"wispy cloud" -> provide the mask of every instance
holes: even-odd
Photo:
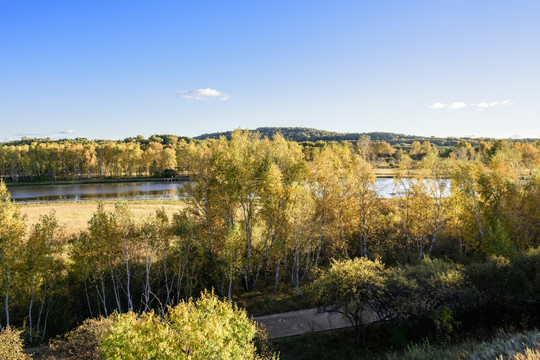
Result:
[[[481,103],[473,104],[477,109],[477,111],[482,111],[485,109],[497,107],[502,107],[514,105],[517,103],[514,101],[508,100],[504,100],[502,101],[482,102]]]
[[[430,107],[432,109],[445,109],[452,110],[461,109],[469,107],[475,109],[478,111],[482,111],[486,109],[497,107],[509,106],[517,104],[516,102],[511,100],[497,100],[497,101],[474,103],[466,103],[461,101],[448,103],[437,102],[433,103]]]
[[[452,110],[466,108],[468,105],[464,102],[458,101],[460,102],[445,103],[437,102],[431,105],[430,108],[435,109],[448,109]]]
[[[18,137],[39,137],[46,136],[46,134],[40,133],[18,133],[13,135],[13,136]]]
[[[70,137],[79,133],[78,132],[72,129],[67,129],[69,130],[64,130],[46,133],[19,133],[13,134],[13,138],[10,138],[10,140],[17,140],[21,138],[32,138],[41,139],[50,138],[55,139],[69,137]]]
[[[206,89],[187,90],[179,91],[178,94],[187,99],[202,100],[210,100],[217,99],[221,101],[229,100],[229,96],[225,93],[211,88],[204,88]]]
[[[65,134],[69,135],[76,134],[77,132],[71,129],[66,130],[60,131],[59,130],[58,134]]]

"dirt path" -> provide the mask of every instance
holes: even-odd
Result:
[[[316,309],[308,309],[298,311],[255,317],[254,320],[264,325],[268,333],[268,338],[278,338],[298,335],[306,333],[350,327],[350,323],[339,314],[318,313]]]

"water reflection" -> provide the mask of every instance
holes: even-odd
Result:
[[[183,187],[187,183],[135,182],[128,183],[85,184],[51,185],[8,186],[12,199],[16,202],[52,202],[100,200],[144,200],[167,199],[179,199],[179,188]]]

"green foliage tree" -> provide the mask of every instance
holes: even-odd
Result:
[[[362,257],[343,261],[334,261],[330,269],[322,274],[312,285],[312,290],[315,301],[321,311],[339,313],[349,320],[355,331],[355,342],[366,344],[366,331],[368,320],[375,311],[376,300],[385,294],[386,271],[384,265],[377,260],[372,261]]]

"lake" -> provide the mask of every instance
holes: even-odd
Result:
[[[182,195],[180,189],[190,182],[187,181],[175,183],[157,182],[146,182],[141,182],[114,183],[94,184],[39,185],[19,186],[12,186],[8,185],[8,189],[14,202],[22,203],[60,202],[102,200],[178,200]],[[394,183],[392,178],[378,178],[376,182],[376,191],[380,197],[387,198],[394,196]]]

